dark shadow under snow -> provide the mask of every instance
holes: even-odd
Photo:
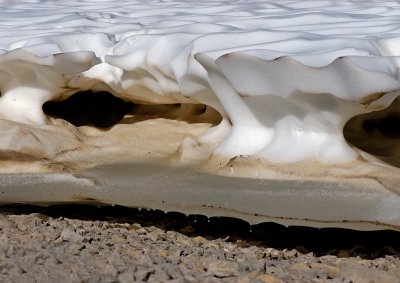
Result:
[[[237,242],[245,246],[254,245],[260,247],[269,247],[277,249],[295,249],[302,253],[313,253],[317,256],[330,255],[341,257],[358,257],[366,259],[373,259],[387,255],[400,257],[400,233],[388,230],[380,231],[356,231],[347,229],[329,228],[320,229],[296,226],[286,227],[273,223],[264,223],[256,225],[250,225],[246,222],[238,219],[223,217],[215,217],[209,218],[199,215],[191,215],[187,216],[181,213],[167,213],[157,210],[143,210],[118,206],[66,205],[56,205],[47,207],[26,205],[8,205],[0,207],[0,213],[18,215],[38,213],[54,218],[64,218],[94,221],[98,220],[113,223],[127,223],[132,224],[137,223],[145,227],[154,226],[164,230],[170,230],[178,232],[190,237],[201,236],[209,240],[221,238],[231,242]]]

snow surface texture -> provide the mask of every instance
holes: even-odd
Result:
[[[396,146],[399,132],[393,131],[393,119],[384,125],[372,119],[384,119],[387,112],[361,118],[346,128],[349,139],[361,144],[372,136],[377,137],[379,147],[374,139],[357,148],[346,141],[343,130],[347,122],[355,116],[387,108],[397,110],[400,82],[400,2],[394,1],[160,1],[15,1],[0,0],[0,149],[0,173],[21,173],[19,177],[0,175],[3,184],[1,202],[50,202],[98,200],[102,202],[188,212],[240,217],[253,221],[254,215],[275,221],[314,221],[313,226],[361,227],[376,230],[375,223],[398,229],[400,225],[399,172],[399,149],[387,150],[380,145]],[[65,101],[77,93],[96,101],[106,92],[122,99],[131,111],[115,126],[101,129],[78,122],[73,125],[49,114],[57,112],[48,101]],[[203,172],[191,175],[184,170],[141,167],[145,162],[164,166],[183,165]],[[247,177],[239,181],[229,181],[224,177],[205,177],[204,172],[233,177]],[[258,183],[250,178],[268,179],[270,183]],[[147,188],[145,192],[132,190],[133,186]],[[151,191],[156,187],[165,189],[164,194]],[[194,177],[201,184],[190,189]],[[226,188],[240,190],[234,196]],[[174,178],[187,181],[178,186]],[[367,132],[362,132],[363,125],[370,125]],[[217,198],[204,187],[221,195]],[[108,167],[115,163],[132,165]],[[166,174],[174,179],[168,183],[165,178]],[[375,157],[386,161],[395,166],[389,166]],[[383,135],[376,129],[388,129]],[[28,194],[33,187],[38,194]]]
[[[0,8],[0,87],[2,95],[0,102],[0,116],[11,121],[33,124],[49,124],[42,110],[42,104],[47,101],[64,98],[79,90],[89,89],[106,90],[126,100],[158,104],[186,102],[207,104],[218,110],[224,117],[223,127],[229,127],[229,134],[215,150],[214,154],[232,157],[241,155],[252,156],[273,162],[293,162],[311,159],[329,163],[343,162],[355,159],[358,155],[343,139],[343,128],[346,122],[355,115],[388,106],[397,95],[390,94],[400,89],[398,48],[399,42],[400,4],[394,1],[366,2],[340,1],[279,1],[266,3],[262,1],[203,1],[199,3],[188,1],[119,1],[117,6],[114,1],[2,1]],[[379,92],[387,94],[377,101]]]

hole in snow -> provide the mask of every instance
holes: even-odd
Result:
[[[96,127],[105,128],[113,126],[123,119],[124,116],[134,108],[134,104],[130,102],[125,102],[122,98],[118,98],[107,92],[103,91],[99,92],[86,91],[84,92],[79,92],[62,101],[49,101],[43,104],[43,108],[44,114],[65,120],[76,126],[91,125]]]
[[[118,123],[126,124],[130,124],[146,120],[161,118],[182,121],[189,123],[208,123],[214,125],[219,124],[223,118],[216,110],[209,106],[202,104],[179,103],[175,104],[136,104],[131,102],[127,102],[120,98],[115,97],[110,93],[103,91],[97,92],[85,91],[79,92],[62,101],[49,101],[43,104],[43,110],[45,114],[53,117],[63,119],[76,126],[92,125],[101,128],[107,128],[113,126]]]
[[[400,167],[400,98],[397,98],[390,106],[383,110],[373,112],[356,116],[350,119],[346,124],[344,128],[344,135],[347,141],[354,146],[366,152],[371,154],[384,161],[396,167]]]

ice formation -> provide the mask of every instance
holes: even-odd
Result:
[[[43,202],[94,201],[198,213],[241,217],[255,222],[267,220],[317,226],[339,226],[363,229],[400,228],[400,186],[399,163],[400,115],[398,97],[400,89],[400,1],[243,1],[118,1],[12,1],[2,0],[0,4],[0,142],[1,202]],[[174,178],[175,182],[162,181],[162,176]]]

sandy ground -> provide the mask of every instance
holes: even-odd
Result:
[[[226,218],[208,218],[200,216],[132,209],[120,207],[100,207],[79,205],[65,205],[48,207],[22,206],[0,206],[0,282],[204,282],[400,282],[400,233],[391,231],[361,232],[338,229],[316,229],[300,227],[286,228],[276,224],[267,223],[251,226],[241,220]]]

